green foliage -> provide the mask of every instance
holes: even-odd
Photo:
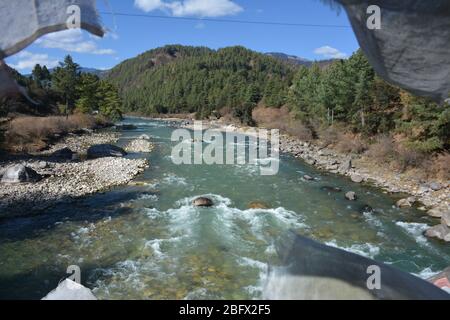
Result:
[[[274,58],[248,50],[242,47],[233,47],[221,49],[216,51],[200,47],[167,46],[163,48],[152,50],[121,64],[112,70],[108,79],[119,87],[124,101],[125,111],[132,111],[147,114],[159,113],[162,105],[166,113],[189,113],[196,112],[198,118],[205,118],[225,107],[236,109],[234,113],[243,122],[247,123],[251,122],[251,110],[259,103],[263,101],[268,106],[279,107],[284,105],[292,78],[294,69]]]
[[[62,63],[55,70],[52,77],[52,84],[56,92],[57,92],[62,96],[65,101],[66,105],[65,114],[68,115],[72,110],[74,105],[77,98],[77,91],[76,86],[79,80],[79,65],[75,63],[70,55],[67,55]]]
[[[413,96],[387,83],[377,76],[360,49],[347,60],[336,61],[328,68],[321,70],[317,65],[309,69],[303,68],[297,71],[292,85],[289,91],[289,105],[292,111],[300,119],[307,123],[314,121],[326,125],[330,125],[330,112],[333,116],[334,121],[340,122],[353,132],[370,136],[378,134],[397,132],[403,134],[408,140],[407,147],[414,151],[425,153],[430,153],[444,149],[448,150],[450,138],[450,113],[449,106],[440,106],[425,99]]]

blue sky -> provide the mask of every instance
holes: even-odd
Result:
[[[21,52],[7,59],[8,63],[23,73],[27,73],[37,62],[53,68],[66,54],[71,54],[77,63],[85,67],[108,69],[122,61],[150,49],[169,44],[197,45],[206,46],[214,49],[235,45],[241,45],[260,52],[282,52],[314,60],[327,58],[348,56],[358,48],[358,44],[351,28],[325,28],[224,23],[205,21],[191,21],[121,16],[101,13],[101,17],[104,27],[110,30],[102,40],[80,30],[69,30],[45,36]],[[330,25],[349,25],[345,12],[337,13],[317,0],[285,0],[281,1],[267,0],[108,0],[109,6],[105,5],[105,1],[97,1],[99,12],[127,13],[199,18],[226,19]]]

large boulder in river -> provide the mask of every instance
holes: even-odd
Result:
[[[100,144],[98,145],[94,145],[90,147],[87,151],[87,156],[92,159],[96,158],[111,157],[122,157],[128,154],[127,153],[127,152],[121,148],[114,145],[108,144]]]
[[[353,201],[357,200],[357,196],[355,192],[351,191],[349,193],[348,191],[345,195],[345,198],[348,200]]]
[[[5,170],[2,176],[1,183],[17,183],[36,182],[42,179],[42,178],[37,172],[32,169],[21,164],[17,164],[9,167]]]
[[[450,228],[445,225],[441,224],[430,228],[425,232],[425,236],[429,237],[430,238],[436,238],[442,240],[446,242],[450,242]]]
[[[193,202],[193,205],[197,207],[211,207],[215,204],[213,202],[210,198],[204,197],[198,197],[200,198],[196,198]]]
[[[414,197],[409,197],[407,198],[398,200],[396,204],[397,207],[400,208],[407,208],[412,207],[416,200]]]

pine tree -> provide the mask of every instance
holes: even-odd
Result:
[[[52,83],[55,89],[62,97],[65,103],[65,114],[67,117],[72,110],[77,97],[77,91],[76,87],[79,80],[79,65],[75,63],[70,55],[67,55],[64,60],[64,62],[60,63],[60,66],[56,68],[52,78]]]

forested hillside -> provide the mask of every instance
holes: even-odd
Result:
[[[120,88],[126,111],[140,112],[145,114],[164,113],[186,113],[197,112],[200,118],[206,117],[215,111],[228,108],[238,117],[245,122],[251,122],[251,111],[262,100],[266,106],[280,107],[286,103],[288,90],[294,75],[294,67],[271,57],[251,51],[242,47],[231,47],[216,51],[205,48],[200,48],[176,46],[168,46],[160,49],[153,50],[127,61],[112,69],[108,79]]]
[[[212,114],[220,116],[227,112],[245,124],[254,124],[254,120],[269,123],[278,120],[261,118],[261,109],[273,108],[285,111],[290,116],[282,121],[309,131],[308,135],[313,137],[330,128],[342,127],[346,131],[366,137],[381,135],[390,135],[399,137],[409,149],[423,153],[448,150],[450,138],[450,109],[448,105],[440,106],[428,100],[414,96],[387,83],[377,76],[362,52],[358,51],[346,60],[336,60],[326,67],[316,64],[309,67],[294,65],[273,57],[251,51],[242,47],[233,47],[216,50],[199,47],[168,46],[149,51],[133,59],[128,60],[114,68],[107,78],[120,88],[125,112],[136,112],[148,115],[163,113],[197,113],[197,118],[207,118]]]

